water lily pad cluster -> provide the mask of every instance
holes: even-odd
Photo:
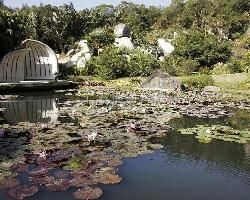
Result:
[[[209,143],[214,139],[223,140],[221,141],[230,142],[234,142],[244,144],[250,142],[250,130],[236,130],[232,128],[231,127],[218,125],[208,126],[199,125],[199,126],[194,127],[194,128],[180,129],[181,134],[188,135],[193,135],[202,143]]]
[[[71,148],[46,151],[46,156],[44,157],[39,154],[25,154],[26,158],[24,162],[18,164],[10,163],[5,167],[10,169],[9,171],[16,174],[14,177],[10,176],[0,180],[0,188],[7,190],[7,195],[13,199],[22,199],[33,195],[41,189],[45,188],[50,191],[58,192],[67,190],[71,188],[75,188],[75,192],[74,195],[76,199],[96,199],[102,195],[102,189],[95,185],[102,184],[117,184],[123,179],[117,175],[119,166],[123,164],[119,157],[112,155],[108,155],[102,152],[85,153],[81,151],[81,147],[71,147]],[[27,177],[28,181],[24,181],[18,178],[22,175]]]
[[[118,170],[123,158],[132,157],[149,153],[162,147],[160,141],[166,138],[170,130],[169,121],[175,118],[179,118],[183,115],[194,116],[206,118],[216,118],[231,114],[225,107],[232,106],[247,107],[249,103],[239,104],[234,102],[224,103],[220,94],[206,94],[194,92],[181,93],[177,92],[168,93],[163,91],[131,90],[101,87],[82,87],[77,93],[77,98],[67,96],[68,100],[58,103],[58,122],[36,123],[24,122],[16,124],[0,124],[0,188],[5,189],[10,197],[20,199],[30,196],[43,189],[51,191],[64,191],[74,187],[74,195],[76,199],[96,199],[102,195],[101,184],[116,184],[123,180],[118,174]],[[249,132],[237,131],[228,127],[213,126],[213,127],[198,126],[192,129],[180,130],[184,134],[193,134],[202,142],[208,143],[215,139],[220,139],[244,143],[248,141]],[[18,180],[21,175],[27,177],[28,181]]]

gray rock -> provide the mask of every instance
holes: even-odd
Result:
[[[120,47],[118,48],[123,48],[134,49],[134,45],[131,38],[126,37],[123,37],[119,38],[115,38],[115,46]]]
[[[114,29],[114,33],[117,38],[124,37],[130,37],[130,32],[128,28],[125,24],[119,23],[121,24],[116,25]]]
[[[59,64],[66,64],[70,61],[70,57],[63,57],[59,56],[58,61]]]
[[[84,57],[81,57],[77,62],[77,68],[84,68],[86,63],[86,61]]]
[[[205,92],[219,92],[221,89],[219,87],[213,86],[205,86],[203,90]]]
[[[68,68],[75,66],[76,64],[76,62],[72,62],[71,60],[68,60],[66,64],[66,67],[70,67]]]
[[[160,71],[162,70],[158,70],[150,76],[141,86],[141,88],[151,89],[162,90],[175,90],[180,91],[184,89],[184,87],[180,80],[174,77],[172,77],[168,74],[164,72]]]
[[[79,68],[81,68],[85,66],[86,62],[90,60],[92,55],[90,52],[90,49],[87,43],[87,40],[82,40],[77,43],[77,48],[75,49],[71,49],[66,55],[61,57],[59,55],[58,61],[60,64],[64,64],[68,67],[76,66]]]
[[[87,43],[87,40],[83,40],[79,41],[78,45],[78,49],[83,53],[89,53],[90,51],[90,49]]]
[[[173,45],[169,42],[162,38],[161,38],[157,40],[158,44],[158,46],[160,50],[165,56],[171,54],[174,50],[175,49]]]
[[[70,56],[74,55],[76,52],[76,50],[74,49],[70,49],[72,50],[68,51],[66,55],[67,57]]]
[[[91,53],[86,53],[84,56],[86,61],[89,61],[91,59],[92,55]]]
[[[84,54],[81,52],[79,52],[75,54],[71,57],[70,61],[71,59],[71,61],[76,63]]]

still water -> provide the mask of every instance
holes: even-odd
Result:
[[[214,140],[209,144],[201,144],[194,137],[186,135],[181,135],[174,131],[164,139],[160,141],[164,148],[151,154],[123,160],[124,164],[120,167],[119,174],[124,180],[118,185],[100,185],[103,190],[103,195],[99,200],[163,200],[167,199],[172,200],[181,200],[185,199],[190,200],[250,200],[250,144],[245,145]],[[43,97],[25,98],[17,100],[2,102],[0,103],[1,107],[7,108],[5,115],[2,116],[6,122],[13,123],[23,121],[40,122],[52,122],[58,120],[57,112],[60,108],[58,105],[59,99],[53,97]],[[27,200],[73,200],[72,190],[61,192],[50,192],[42,190]],[[203,120],[187,117],[170,122],[174,128],[185,127],[191,127],[197,124],[209,123],[226,124],[230,122],[229,118],[224,118],[213,121]],[[9,200],[4,191],[0,191],[0,200]]]

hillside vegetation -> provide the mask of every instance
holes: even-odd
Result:
[[[162,68],[171,75],[180,76],[188,75],[194,72],[204,74],[211,74],[216,75],[232,73],[250,72],[250,2],[246,0],[173,0],[169,6],[161,7],[148,7],[127,2],[123,2],[117,6],[107,5],[101,5],[95,8],[79,10],[71,3],[60,6],[44,5],[30,7],[25,5],[21,8],[12,9],[6,6],[2,0],[0,2],[0,59],[8,52],[17,48],[24,39],[29,38],[39,40],[49,45],[57,54],[62,54],[75,47],[75,43],[82,39],[86,39],[93,50],[102,49],[101,53],[93,56],[91,60],[86,64],[86,69],[78,73],[85,75],[96,75],[108,79],[130,76],[146,76],[150,74],[157,68]],[[132,39],[135,45],[141,48],[130,51],[122,49],[118,49],[113,46],[115,37],[113,32],[115,24],[124,23],[129,27]],[[156,46],[158,38],[164,38],[170,40],[175,47],[174,52],[162,61],[157,60],[153,55],[144,53],[141,49],[147,49]]]

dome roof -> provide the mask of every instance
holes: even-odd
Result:
[[[28,39],[22,42],[21,49],[9,53],[9,54],[5,55],[0,64],[0,82],[18,82],[26,80],[51,80],[55,79],[55,75],[58,71],[58,64],[56,55],[54,51],[50,47],[43,43],[35,40]]]

